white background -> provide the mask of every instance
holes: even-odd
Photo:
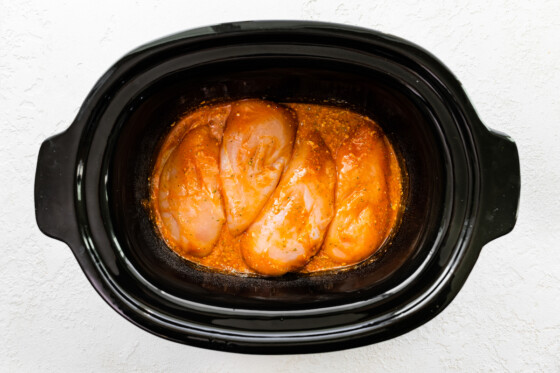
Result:
[[[261,372],[478,371],[525,371],[560,372],[560,144],[560,5],[559,0],[532,2],[466,0],[459,2],[333,1],[167,1],[160,3],[133,1],[0,1],[0,372],[34,371]],[[67,246],[42,235],[35,226],[33,186],[37,153],[42,140],[67,128],[96,80],[123,54],[145,42],[189,28],[228,21],[253,19],[311,19],[365,26],[408,39],[433,52],[458,76],[484,123],[513,137],[519,146],[522,176],[522,193],[517,226],[512,233],[486,246],[462,291],[445,311],[427,324],[399,338],[371,346],[333,353],[283,356],[254,356],[217,352],[176,344],[151,335],[130,324],[104,303],[85,278]]]

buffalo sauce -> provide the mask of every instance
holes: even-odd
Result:
[[[223,104],[202,106],[173,123],[158,152],[150,182],[150,213],[158,232],[169,247],[183,258],[212,270],[228,273],[249,274],[280,275],[288,271],[310,273],[347,267],[372,257],[384,244],[395,230],[403,205],[403,173],[393,147],[378,124],[369,118],[346,109],[325,105],[294,103],[277,104],[260,100],[242,100]],[[196,157],[196,154],[178,154],[184,141],[189,141],[188,134],[199,127],[204,127],[210,149],[216,141],[222,145],[220,169],[224,169],[225,141],[246,141],[248,145],[239,149],[243,163],[241,182],[265,174],[266,186],[273,185],[258,201],[258,211],[252,213],[249,221],[238,229],[231,229],[223,216],[234,219],[224,200],[233,205],[227,197],[217,199],[216,194],[224,195],[229,189],[214,183],[223,171],[217,170],[210,176],[200,171],[216,168],[206,166],[204,158],[193,161],[194,167],[176,170],[173,180],[181,185],[168,186],[162,176],[170,160],[180,157]],[[176,190],[174,198],[190,198],[193,211],[205,211],[195,220],[198,226],[220,230],[212,249],[201,255],[187,239],[178,239],[178,230],[189,218],[183,211],[171,211],[168,202],[169,190]],[[300,219],[294,218],[297,214],[283,190],[273,190],[290,183],[285,179],[306,173],[323,172],[319,167],[332,164],[333,182],[330,187],[310,188],[308,176],[306,189],[300,195],[301,204],[307,204],[308,211],[302,211]],[[289,218],[279,226],[281,238],[290,235],[292,246],[282,247],[282,240],[249,240],[248,235],[262,234],[261,224],[272,210],[280,217],[279,206],[290,206]],[[260,110],[263,120],[254,129],[248,128],[245,135],[236,133],[229,137],[227,125],[236,126],[248,110]],[[297,146],[307,145],[319,152],[322,162],[315,161],[311,153],[310,160],[298,165],[299,169],[291,172],[291,160],[286,152],[297,152]],[[320,224],[312,226],[313,232],[304,232],[306,220],[318,213],[311,210],[322,203]],[[263,140],[256,138],[260,127],[279,135]],[[256,250],[275,253],[275,261],[261,256],[248,256]],[[204,206],[209,201],[218,201],[223,209],[214,213]],[[274,242],[275,247],[254,247],[255,242]],[[288,263],[288,259],[297,249],[302,255]],[[256,203],[241,199],[248,206],[248,210],[255,209]],[[183,185],[196,185],[196,195]],[[283,260],[290,265],[270,266]],[[260,170],[254,171],[254,165],[260,161]],[[231,178],[232,168],[228,166],[227,178]],[[247,196],[252,196],[260,188],[254,188]],[[298,239],[306,241],[299,246],[294,244]],[[264,140],[265,145],[249,145]],[[252,243],[251,251],[247,249],[247,241]],[[276,125],[273,121],[279,118],[283,122]],[[236,210],[241,215],[244,210],[242,206]],[[366,236],[367,242],[360,241],[360,236]],[[336,193],[344,189],[344,195]],[[324,200],[312,200],[320,196]]]

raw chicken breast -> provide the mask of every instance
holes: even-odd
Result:
[[[220,154],[220,176],[222,184],[228,228],[233,235],[237,235],[243,232],[254,220],[274,190],[290,158],[297,125],[293,113],[288,109],[274,103],[258,100],[242,100],[232,104],[231,112],[226,123]]]
[[[334,214],[334,191],[336,180],[335,164],[328,149],[317,132],[312,132],[304,137],[299,134],[291,161],[276,190],[256,220],[244,234],[241,241],[241,250],[247,265],[260,274],[274,276],[297,270],[304,266],[319,249],[329,224]]]
[[[386,177],[389,173],[389,163],[386,146],[382,134],[367,126],[362,126],[347,140],[339,148],[336,159],[337,173],[336,214],[329,228],[323,247],[324,252],[332,259],[340,263],[349,264],[356,263],[372,255],[381,245],[386,238],[390,227],[390,202]]]
[[[159,187],[159,210],[163,225],[168,232],[171,240],[170,244],[180,248],[182,252],[202,257],[209,254],[216,243],[225,220],[219,175],[218,159],[219,155],[219,143],[208,126],[199,126],[187,133],[179,145],[170,156],[162,170]]]

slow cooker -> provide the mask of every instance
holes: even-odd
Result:
[[[425,50],[405,40],[367,29],[327,23],[295,21],[261,21],[230,23],[195,29],[161,39],[133,50],[111,67],[92,89],[71,126],[65,132],[45,140],[40,149],[35,182],[36,220],[41,231],[68,244],[91,284],[110,306],[135,325],[162,337],[190,345],[235,352],[273,354],[322,352],[366,345],[398,336],[427,322],[444,309],[459,292],[485,243],[511,231],[515,223],[520,190],[519,158],[515,144],[508,136],[487,129],[480,121],[459,82],[443,64]],[[209,271],[184,260],[167,248],[151,222],[146,208],[150,172],[159,145],[175,119],[204,102],[217,102],[257,97],[278,102],[316,102],[342,106],[374,118],[389,136],[406,170],[405,208],[401,223],[383,256],[350,269],[314,275],[290,274],[281,277],[237,276]]]

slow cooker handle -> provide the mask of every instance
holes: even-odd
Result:
[[[80,242],[74,205],[74,189],[75,181],[74,174],[76,158],[77,144],[74,133],[73,125],[67,131],[49,138],[43,142],[39,151],[34,190],[36,220],[41,231],[48,236],[66,242],[69,246],[74,247]]]
[[[477,236],[483,244],[508,233],[512,230],[516,222],[520,193],[520,168],[518,151],[515,143],[509,136],[489,129],[482,137],[481,166],[482,181],[481,196],[481,209],[477,226]]]

